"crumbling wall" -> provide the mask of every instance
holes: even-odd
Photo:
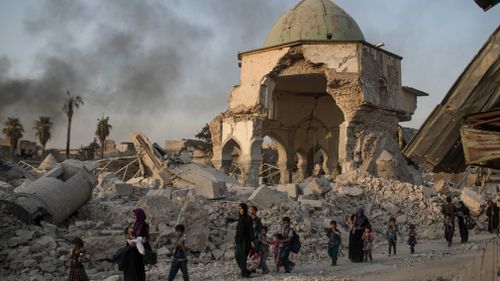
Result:
[[[274,100],[276,82],[280,77],[290,75],[324,75],[326,82],[325,89],[318,89],[327,93],[333,98],[335,106],[330,110],[340,110],[339,118],[328,118],[326,131],[319,134],[318,139],[329,141],[320,145],[327,153],[330,160],[326,169],[328,174],[334,174],[338,167],[345,173],[358,169],[386,178],[395,178],[403,181],[418,182],[414,169],[408,167],[406,160],[402,155],[396,139],[398,123],[402,118],[407,118],[410,113],[405,111],[404,99],[401,95],[400,58],[378,49],[359,43],[341,43],[337,44],[305,44],[262,52],[247,53],[242,56],[241,85],[234,89],[230,96],[228,110],[215,118],[210,125],[214,144],[214,161],[221,161],[224,143],[231,138],[239,143],[247,168],[255,170],[256,162],[252,153],[252,146],[262,138],[265,133],[276,132],[287,152],[287,161],[293,159],[298,151],[307,152],[311,148],[299,145],[310,140],[299,140],[292,124],[288,125],[277,117],[276,108],[281,101]],[[282,172],[288,173],[293,163],[281,163]],[[303,108],[295,113],[298,117],[307,110]]]

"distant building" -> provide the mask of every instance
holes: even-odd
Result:
[[[135,152],[135,148],[133,143],[131,142],[121,142],[118,147],[117,149],[120,154],[126,154],[124,155],[134,154]]]
[[[104,154],[115,154],[117,151],[115,141],[110,139],[106,139],[104,142]]]
[[[280,183],[294,182],[315,174],[316,170],[330,176],[362,170],[379,177],[395,179],[408,182],[419,182],[419,176],[403,156],[396,138],[398,131],[398,123],[410,121],[415,110],[418,97],[427,96],[424,92],[401,85],[401,57],[367,41],[355,20],[340,7],[328,0],[302,0],[279,18],[270,30],[262,48],[239,53],[240,75],[240,84],[234,87],[229,97],[227,110],[214,118],[209,124],[213,147],[212,163],[216,168],[227,172],[236,164],[242,169],[242,183],[248,186],[259,186],[260,168],[264,159],[262,146],[265,138],[270,137],[277,148],[281,178]],[[233,151],[239,151],[238,164],[234,162]]]
[[[206,164],[210,164],[212,155],[211,152],[211,146],[204,142],[199,140],[187,139],[182,139],[180,140],[167,140],[165,143],[165,149],[168,154],[171,155],[175,153],[179,154],[183,152],[189,152],[192,156],[193,162],[198,163]]]
[[[31,158],[36,155],[37,150],[41,147],[35,142],[27,140],[19,140],[16,151],[14,153],[15,155],[20,156],[24,158]],[[9,155],[10,151],[10,143],[9,139],[0,139],[0,156],[4,156]]]

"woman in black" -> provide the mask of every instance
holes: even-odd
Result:
[[[124,280],[127,281],[146,281],[144,257],[139,251],[134,242],[130,242],[129,245],[130,249],[128,250],[123,264]],[[128,228],[128,233],[127,237],[129,241],[136,238],[141,237],[145,248],[150,248],[148,241],[149,237],[149,225],[145,222],[146,216],[143,210],[139,208],[133,210],[135,221],[133,225]]]
[[[246,261],[250,250],[252,239],[253,229],[252,224],[252,220],[248,214],[248,207],[244,202],[239,205],[239,219],[237,225],[237,229],[235,238],[236,248],[235,255],[236,261],[240,269],[241,277],[246,278],[250,276],[250,272],[246,268]]]
[[[468,208],[464,205],[463,201],[459,201],[457,207],[456,211],[459,229],[461,239],[461,243],[466,243],[468,240],[468,230],[466,224],[466,219],[469,215],[470,212]]]
[[[360,207],[353,216],[352,214],[352,219],[354,232],[352,233],[352,237],[350,237],[350,243],[349,247],[350,257],[352,262],[363,262],[363,242],[362,238],[363,232],[365,227],[369,225],[368,218],[364,214],[364,210]]]

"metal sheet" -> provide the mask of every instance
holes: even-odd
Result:
[[[474,129],[464,126],[461,129],[462,143],[464,151],[465,160],[467,164],[477,164],[481,165],[481,163],[500,158],[500,132],[489,131],[483,130]]]

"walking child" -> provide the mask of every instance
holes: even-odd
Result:
[[[84,248],[83,239],[76,237],[71,242],[71,247],[69,255],[71,262],[68,281],[90,281],[87,275],[84,267],[82,263],[88,261],[89,259]]]
[[[276,272],[279,272],[279,269],[281,265],[279,258],[280,245],[280,241],[283,240],[283,235],[280,233],[275,233],[274,235],[274,239],[272,243],[273,258],[274,258]]]
[[[341,237],[340,232],[337,228],[337,222],[333,219],[330,223],[330,227],[327,232],[326,235],[329,241],[328,244],[328,253],[331,258],[331,264],[332,266],[336,266],[338,257],[339,250],[341,243]]]
[[[177,239],[174,245],[173,259],[171,265],[170,271],[168,277],[168,281],[173,281],[177,273],[180,269],[182,273],[184,281],[189,281],[189,278],[187,264],[187,255],[186,241],[187,239],[185,233],[185,229],[184,225],[180,224],[175,226],[176,235]]]
[[[364,232],[362,237],[363,243],[364,262],[368,262],[369,257],[371,264],[373,260],[372,257],[372,253],[374,237],[371,226],[369,225],[365,227]],[[394,252],[395,254],[395,249]]]
[[[268,229],[267,226],[261,226],[261,228],[260,233],[258,237],[258,241],[260,245],[261,261],[260,267],[262,268],[263,272],[263,274],[267,274],[269,273],[269,269],[267,266],[267,260],[269,256],[270,252],[269,242],[270,242],[267,237],[267,233]]]
[[[411,224],[409,226],[409,236],[408,243],[410,246],[411,255],[415,253],[415,246],[417,243],[416,236],[416,232],[415,225]]]
[[[388,230],[387,228],[386,234],[386,238],[388,242],[388,254],[390,257],[391,253],[392,248],[395,256],[396,254],[396,250],[397,236],[399,232],[399,228],[394,217],[391,217],[389,221]]]
[[[285,270],[285,273],[290,273],[293,269],[295,265],[296,264],[291,261],[290,261],[289,257],[291,250],[291,244],[293,237],[294,232],[290,225],[291,224],[290,219],[289,217],[283,217],[282,222],[283,223],[282,234],[283,238],[280,242],[280,246],[279,255],[280,263],[284,266]]]

